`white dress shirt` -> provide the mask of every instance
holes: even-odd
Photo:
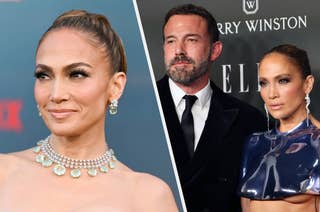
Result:
[[[193,95],[197,96],[198,99],[196,101],[193,105],[191,111],[193,115],[194,123],[194,131],[195,139],[194,144],[195,142],[194,150],[195,150],[198,144],[203,130],[205,125],[205,122],[207,118],[210,106],[210,103],[212,95],[212,90],[210,85],[210,81],[208,79],[208,84],[202,89]],[[169,78],[169,85],[171,93],[179,120],[181,124],[181,121],[182,115],[185,108],[185,99],[182,98],[186,95],[191,95],[186,93],[180,88]]]

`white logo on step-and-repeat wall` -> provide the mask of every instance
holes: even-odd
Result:
[[[248,15],[255,14],[259,9],[259,0],[242,0],[242,6],[244,13],[246,13]]]

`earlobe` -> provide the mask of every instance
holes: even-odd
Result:
[[[221,41],[217,41],[213,43],[211,49],[211,55],[210,60],[213,61],[217,59],[220,55],[222,51],[223,46]]]

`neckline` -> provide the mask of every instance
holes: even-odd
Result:
[[[311,121],[306,118],[307,119],[305,119],[296,125],[296,126],[289,130],[284,132],[280,132],[278,128],[279,127],[275,127],[273,131],[274,134],[279,135],[287,135],[297,131],[297,130],[304,129],[308,127],[313,126]]]

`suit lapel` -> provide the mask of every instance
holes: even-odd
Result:
[[[213,158],[218,158],[220,153],[219,151],[223,141],[224,136],[227,134],[238,113],[238,108],[226,108],[224,103],[225,99],[225,94],[211,82],[211,86],[213,91],[213,95],[211,99],[210,107],[207,119],[195,153],[192,159],[189,157],[187,146],[184,140],[183,134],[172,97],[170,90],[167,76],[166,76],[157,82],[157,85],[162,107],[165,117],[168,133],[170,137],[171,144],[180,178],[182,184],[186,186],[194,181],[200,173],[202,169],[206,166],[209,160],[216,160]]]
[[[179,173],[181,173],[184,168],[190,161],[190,157],[186,143],[184,140],[184,136],[176,111],[175,107],[170,90],[167,76],[160,80],[157,84],[162,107],[165,117],[168,133],[170,137],[171,143],[172,148]]]
[[[238,112],[238,108],[225,108],[223,104],[223,92],[212,83],[211,84],[213,91],[213,95],[211,99],[210,107],[207,119],[197,147],[194,155],[188,167],[184,171],[183,177],[182,181],[187,184],[191,182],[201,173],[201,169],[206,166],[209,161],[215,158],[219,157],[221,144],[222,146],[225,139],[223,139],[228,132],[233,123],[237,116]]]

